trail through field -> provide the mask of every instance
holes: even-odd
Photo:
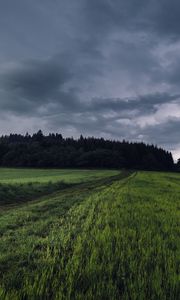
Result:
[[[93,182],[80,184],[55,194],[6,211],[2,211],[0,217],[0,275],[2,279],[0,285],[0,299],[105,299],[112,300],[121,299],[125,300],[150,299],[178,299],[179,291],[178,270],[179,244],[179,203],[180,187],[177,181],[170,181],[164,173],[133,172],[123,172],[119,175]],[[176,177],[170,173],[170,178]]]
[[[15,206],[20,205],[41,197],[52,194],[58,191],[68,189],[77,185],[84,183],[91,184],[92,188],[96,182],[100,182],[100,184],[103,184],[103,181],[108,182],[112,177],[113,181],[122,171],[110,170],[75,170],[71,169],[67,170],[61,169],[14,169],[0,168],[0,210],[8,209]]]

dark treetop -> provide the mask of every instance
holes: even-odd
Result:
[[[144,143],[108,140],[101,138],[90,137],[86,138],[82,136],[76,140],[72,138],[63,138],[61,134],[57,133],[51,133],[45,136],[40,129],[38,132],[32,135],[26,134],[27,135],[13,134],[0,137],[0,166],[13,167],[34,167],[69,168],[129,168],[151,170],[174,170],[174,163],[171,153],[153,145],[147,145]]]

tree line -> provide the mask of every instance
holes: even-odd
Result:
[[[40,129],[38,132],[31,135],[27,133],[26,135],[16,134],[5,135],[0,137],[0,166],[11,167],[35,167],[58,168],[125,168],[151,170],[174,170],[174,163],[171,153],[154,145],[149,145],[142,143],[123,141],[107,140],[103,138],[87,137],[80,136],[78,139],[70,138],[64,138],[60,133],[44,135]]]

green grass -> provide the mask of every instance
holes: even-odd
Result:
[[[108,299],[112,300],[121,299],[125,300],[146,299],[150,300],[167,299],[179,299],[180,288],[179,284],[180,232],[179,224],[180,216],[180,174],[147,172],[127,173],[122,172],[119,176],[89,182],[76,185],[50,196],[4,211],[0,210],[0,299]]]
[[[61,169],[33,169],[29,168],[29,169],[26,168],[22,169],[4,168],[0,168],[0,183],[17,184],[36,182],[42,183],[55,182],[63,181],[67,183],[75,183],[85,181],[93,180],[98,178],[107,177],[111,176],[116,175],[120,172],[119,171],[113,170],[93,170]]]
[[[34,199],[41,196],[50,194],[59,190],[67,188],[71,186],[85,182],[96,181],[104,179],[118,175],[121,171],[109,170],[83,170],[45,169],[20,169],[4,168],[0,168],[0,209],[2,209],[19,204],[21,204]]]

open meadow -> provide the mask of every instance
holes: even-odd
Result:
[[[31,183],[36,182],[40,183],[57,182],[62,181],[68,183],[75,183],[85,181],[94,180],[92,179],[102,178],[110,176],[116,175],[120,172],[119,171],[113,170],[87,170],[69,169],[71,170],[65,169],[36,169],[30,168],[32,169],[20,168],[0,168],[0,183],[8,183],[12,184],[25,183]]]
[[[180,251],[180,174],[176,173],[148,172],[85,170],[66,170],[0,169],[0,299],[79,299],[138,300],[179,299],[180,289],[179,273]]]
[[[119,171],[113,170],[83,170],[73,169],[69,170],[65,169],[43,169],[9,168],[0,168],[0,207],[3,208],[6,206],[11,204],[13,206],[19,203],[23,203],[28,201],[26,200],[33,200],[38,197],[43,195],[47,195],[59,190],[67,188],[70,186],[89,181],[105,178],[119,174]]]

